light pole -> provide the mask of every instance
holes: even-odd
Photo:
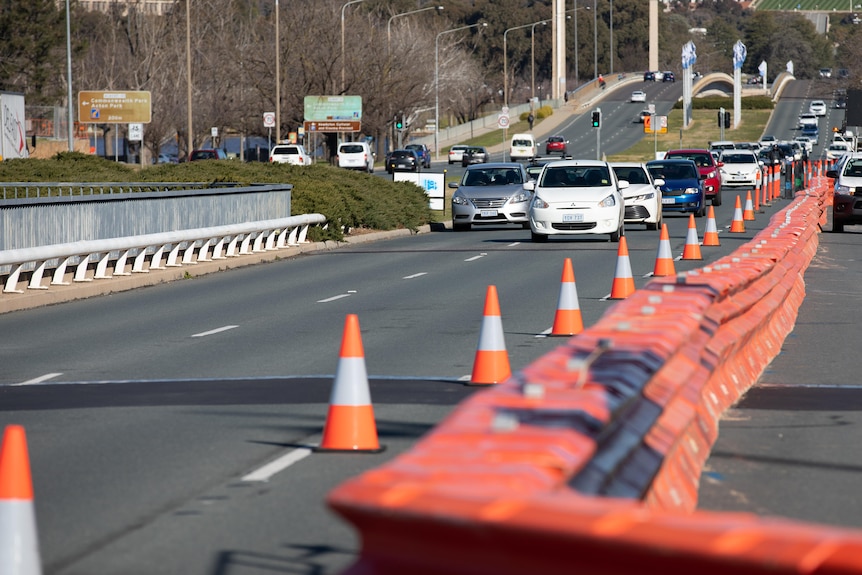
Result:
[[[547,25],[548,20],[544,20],[531,24],[531,110],[535,96],[535,34],[535,26],[540,24]]]
[[[574,0],[573,4],[574,8],[569,11],[574,12],[574,43],[575,53],[574,57],[575,61],[575,83],[576,89],[579,85],[579,54],[578,35],[577,12],[579,10],[590,10],[590,6],[581,7],[577,7],[577,0]]]
[[[387,54],[391,54],[391,25],[393,20],[399,17],[413,14],[429,10],[436,10],[439,12],[444,10],[444,6],[440,5],[438,6],[432,6],[402,13],[396,14],[389,18],[387,25]]]
[[[609,74],[613,75],[614,69],[614,54],[613,31],[613,0],[609,0],[610,9],[609,18],[609,53],[610,51],[609,60]]]
[[[508,107],[508,83],[507,60],[507,36],[508,32],[519,29],[530,27],[544,21],[539,21],[539,22],[522,25],[510,28],[504,31],[504,40],[503,44],[504,60],[504,105]]]
[[[597,0],[594,0],[593,8],[594,20],[594,79],[598,79],[597,56],[598,52],[597,35]]]
[[[190,156],[193,145],[192,98],[192,79],[191,56],[190,8],[191,0],[186,0],[186,19],[187,23],[186,30],[186,54],[187,76],[187,138],[186,147],[187,161]]]
[[[275,0],[275,33],[276,37],[275,46],[275,55],[276,81],[275,90],[276,140],[276,144],[280,143],[280,129],[281,125],[280,120],[280,42],[279,19],[279,0]]]
[[[345,9],[350,5],[365,1],[363,0],[350,0],[342,6],[341,13],[341,58],[342,62],[341,79],[341,92],[343,95],[346,89],[345,70]]]
[[[434,130],[435,138],[435,159],[439,161],[439,40],[442,35],[455,32],[477,27],[486,27],[488,23],[481,22],[474,24],[460,27],[443,31],[437,34],[435,40],[435,73],[434,77],[435,99],[435,126]]]
[[[73,126],[73,108],[72,72],[71,37],[70,14],[70,1],[66,0],[65,5],[66,24],[67,62],[68,106],[68,152],[74,152]]]

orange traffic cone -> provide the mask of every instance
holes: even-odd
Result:
[[[755,215],[753,206],[752,201],[751,193],[752,192],[748,191],[744,209],[743,214],[743,221],[755,221]]]
[[[33,492],[25,432],[22,426],[10,425],[5,428],[2,446],[0,450],[0,573],[19,575],[38,575],[42,573],[38,545],[35,512],[33,502]]]
[[[579,304],[572,262],[571,258],[565,258],[561,286],[556,313],[550,336],[570,336],[583,332],[583,325],[582,316]]]
[[[745,225],[743,220],[740,197],[737,195],[733,219],[731,225],[729,232],[734,233],[741,233],[745,232]]]
[[[635,287],[630,264],[626,238],[622,236],[619,243],[617,262],[610,297],[610,299],[625,299],[635,291]]]
[[[378,441],[376,426],[371,401],[358,318],[355,314],[349,314],[346,318],[338,363],[322,440],[319,451],[379,452],[383,450]]]
[[[480,331],[479,342],[475,357],[470,384],[483,385],[500,383],[510,377],[511,371],[505,344],[500,310],[496,287],[492,285],[487,288],[482,324]]]
[[[667,226],[666,224],[662,224],[660,239],[653,275],[658,277],[675,275],[675,271]]]
[[[709,206],[708,217],[702,245],[705,246],[720,246],[720,243],[715,218],[713,206]]]
[[[699,241],[695,224],[694,215],[690,213],[689,225],[688,227],[686,241],[681,259],[686,260],[701,260],[702,258]]]

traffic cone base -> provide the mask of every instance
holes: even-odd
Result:
[[[561,281],[561,288],[553,325],[550,336],[571,336],[583,332],[583,322],[579,303],[571,258],[566,258]]]
[[[635,292],[635,286],[632,274],[626,239],[623,235],[620,240],[614,278],[609,299],[624,299]]]
[[[682,260],[702,260],[702,256],[701,252],[693,213],[691,214],[689,219],[689,223],[686,240],[682,256]]]
[[[17,425],[8,425],[4,432],[2,446],[0,446],[0,573],[6,574],[37,575],[42,573],[38,544],[31,475],[24,428]]]
[[[668,228],[666,224],[662,224],[659,246],[653,273],[654,276],[661,277],[676,275],[669,238]]]
[[[346,317],[339,358],[321,443],[315,451],[322,451],[378,453],[386,449],[379,444],[371,400],[358,318],[354,313]]]
[[[496,286],[490,285],[487,289],[479,340],[470,382],[471,385],[487,385],[496,384],[506,380],[512,375],[507,352],[505,346],[505,341]]]

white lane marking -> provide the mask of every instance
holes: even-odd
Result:
[[[521,244],[521,242],[514,242],[510,244],[509,243],[507,247],[513,247],[517,246]]]
[[[12,385],[16,386],[33,385],[38,384],[51,379],[61,376],[62,372],[58,373],[49,373],[36,378],[32,379]]]
[[[197,333],[192,335],[191,337],[203,337],[207,336],[212,335],[233,329],[239,327],[238,325],[228,325],[219,328],[204,332]]]
[[[268,481],[271,477],[295,463],[303,459],[312,453],[312,448],[298,448],[291,451],[271,462],[246,475],[240,480],[248,482],[263,482]]]
[[[427,272],[421,272],[414,274],[403,277],[402,279],[414,279],[422,276],[427,275]]]
[[[340,299],[348,297],[352,294],[348,293],[346,294],[342,294],[328,298],[320,300],[317,300],[317,303],[328,303]]]
[[[466,262],[471,262],[483,258],[481,257],[486,257],[487,253],[480,253],[480,254],[464,260]]]
[[[536,335],[535,338],[546,338],[552,332],[553,328],[554,327],[551,327]]]

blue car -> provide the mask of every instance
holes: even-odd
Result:
[[[646,167],[654,179],[660,179],[665,182],[661,185],[662,195],[662,212],[692,212],[697,217],[703,217],[706,213],[706,201],[703,183],[699,176],[698,168],[694,161],[686,159],[667,159],[647,162]]]

